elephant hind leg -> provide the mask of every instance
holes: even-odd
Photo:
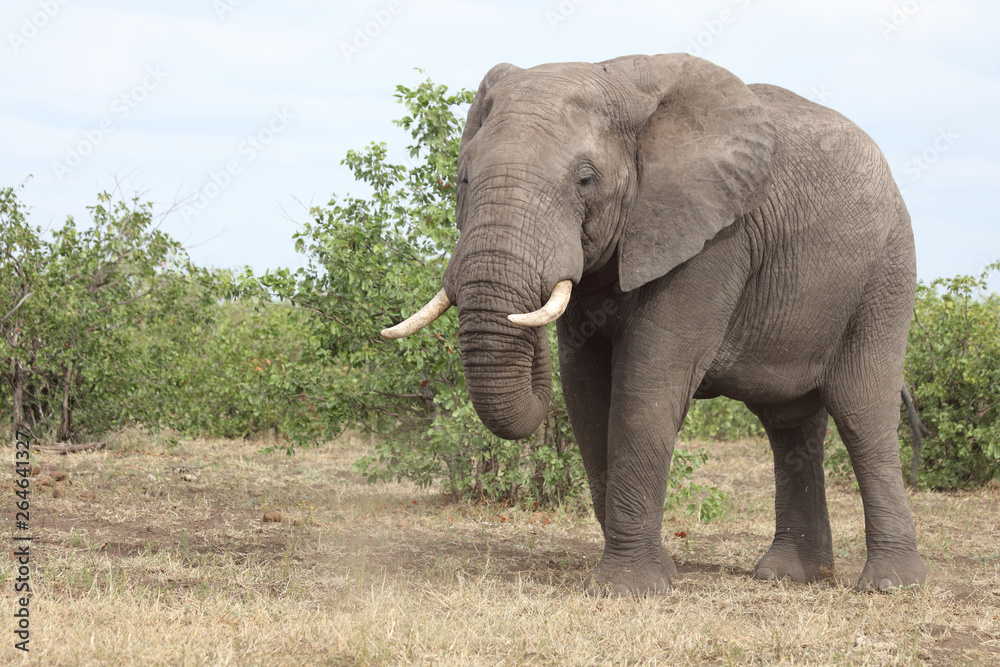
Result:
[[[859,590],[872,589],[884,591],[895,587],[922,584],[927,578],[929,570],[917,551],[915,527],[903,483],[897,435],[899,416],[899,393],[892,387],[882,392],[884,396],[867,396],[864,404],[834,399],[830,408],[851,459],[860,490],[864,507],[867,554],[866,564],[856,585]],[[865,396],[859,387],[855,397]]]
[[[930,572],[917,551],[916,532],[903,482],[897,433],[900,417],[900,387],[903,383],[903,366],[912,302],[912,264],[907,265],[904,258],[894,260],[891,254],[868,285],[861,306],[845,332],[844,344],[833,363],[822,391],[824,403],[835,421],[850,456],[864,506],[867,560],[858,582],[858,589],[882,590],[923,583]]]
[[[864,506],[867,558],[857,586],[859,590],[872,589],[884,591],[895,587],[922,584],[927,578],[929,570],[917,551],[916,532],[903,482],[897,432],[899,421],[899,391],[894,387],[902,381],[895,373],[874,387],[864,381],[877,371],[860,359],[856,359],[854,364],[845,365],[830,394],[828,405],[850,456]]]
[[[776,530],[772,544],[754,568],[754,577],[761,579],[781,579],[786,577],[796,582],[807,583],[832,575],[834,563],[830,522],[827,508],[823,464],[823,445],[827,430],[828,415],[815,393],[799,401],[783,405],[753,405],[748,407],[761,419],[769,438],[774,458]]]

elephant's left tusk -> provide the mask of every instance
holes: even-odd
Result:
[[[554,288],[548,301],[542,308],[527,314],[512,314],[507,317],[511,322],[524,327],[537,327],[546,325],[558,319],[563,313],[568,305],[573,284],[571,280],[565,280],[558,283]]]
[[[395,326],[383,330],[379,333],[384,339],[396,339],[408,336],[422,329],[427,326],[447,311],[452,305],[443,288],[435,297],[416,313]]]

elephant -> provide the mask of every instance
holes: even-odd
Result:
[[[481,422],[502,439],[530,437],[545,417],[551,390],[551,362],[544,325],[556,321],[565,402],[587,475],[594,511],[604,536],[603,554],[583,585],[589,595],[649,595],[669,591],[677,570],[661,538],[665,492],[676,435],[693,400],[724,396],[744,402],[761,421],[773,449],[776,527],[773,541],[752,571],[758,579],[812,582],[831,575],[834,559],[823,469],[823,443],[831,415],[847,448],[864,503],[867,558],[856,588],[881,591],[924,583],[930,571],[920,555],[902,476],[897,438],[904,357],[917,281],[910,217],[883,154],[871,138],[843,115],[777,86],[743,83],[735,74],[706,60],[685,54],[626,56],[598,63],[555,63],[525,69],[502,63],[488,71],[471,103],[459,150],[456,215],[459,237],[434,300],[405,322],[382,332],[387,339],[410,335],[456,305],[466,385]]]

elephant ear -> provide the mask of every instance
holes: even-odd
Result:
[[[489,113],[493,101],[488,94],[493,85],[521,69],[509,63],[501,63],[490,69],[484,77],[474,98],[467,115],[467,119],[460,143],[459,158],[459,175],[462,176],[461,164],[463,160],[462,155],[469,143],[479,130]],[[459,188],[459,195],[456,214],[457,225],[460,231],[463,226],[464,217],[463,213],[462,188]]]
[[[618,70],[631,79],[648,100],[647,116],[638,120],[638,187],[635,206],[626,222],[619,245],[620,289],[629,291],[659,277],[696,255],[720,230],[764,203],[772,180],[772,161],[776,133],[765,109],[753,92],[734,74],[707,61],[683,53],[618,59],[604,64],[607,71]]]

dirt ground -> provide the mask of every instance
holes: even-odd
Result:
[[[731,502],[724,518],[702,524],[682,513],[666,516],[663,533],[681,573],[671,594],[651,599],[590,599],[582,595],[582,581],[603,549],[596,520],[577,508],[545,513],[498,506],[449,504],[438,489],[421,489],[405,483],[366,485],[350,466],[368,447],[362,439],[348,439],[292,456],[262,453],[260,443],[136,438],[119,441],[112,450],[67,455],[34,453],[40,471],[33,479],[31,649],[27,657],[13,649],[13,619],[8,612],[0,661],[12,664],[63,665],[208,665],[626,663],[695,664],[1000,664],[1000,487],[961,493],[919,492],[911,495],[922,551],[933,572],[927,587],[888,594],[858,593],[851,590],[865,559],[861,499],[848,480],[832,482],[828,491],[838,569],[833,579],[812,585],[755,581],[748,574],[773,535],[773,482],[769,452],[764,442],[710,443],[711,459],[693,478],[728,492]],[[12,546],[13,482],[8,464],[2,498],[5,540]],[[4,606],[13,610],[12,559],[3,559]]]

